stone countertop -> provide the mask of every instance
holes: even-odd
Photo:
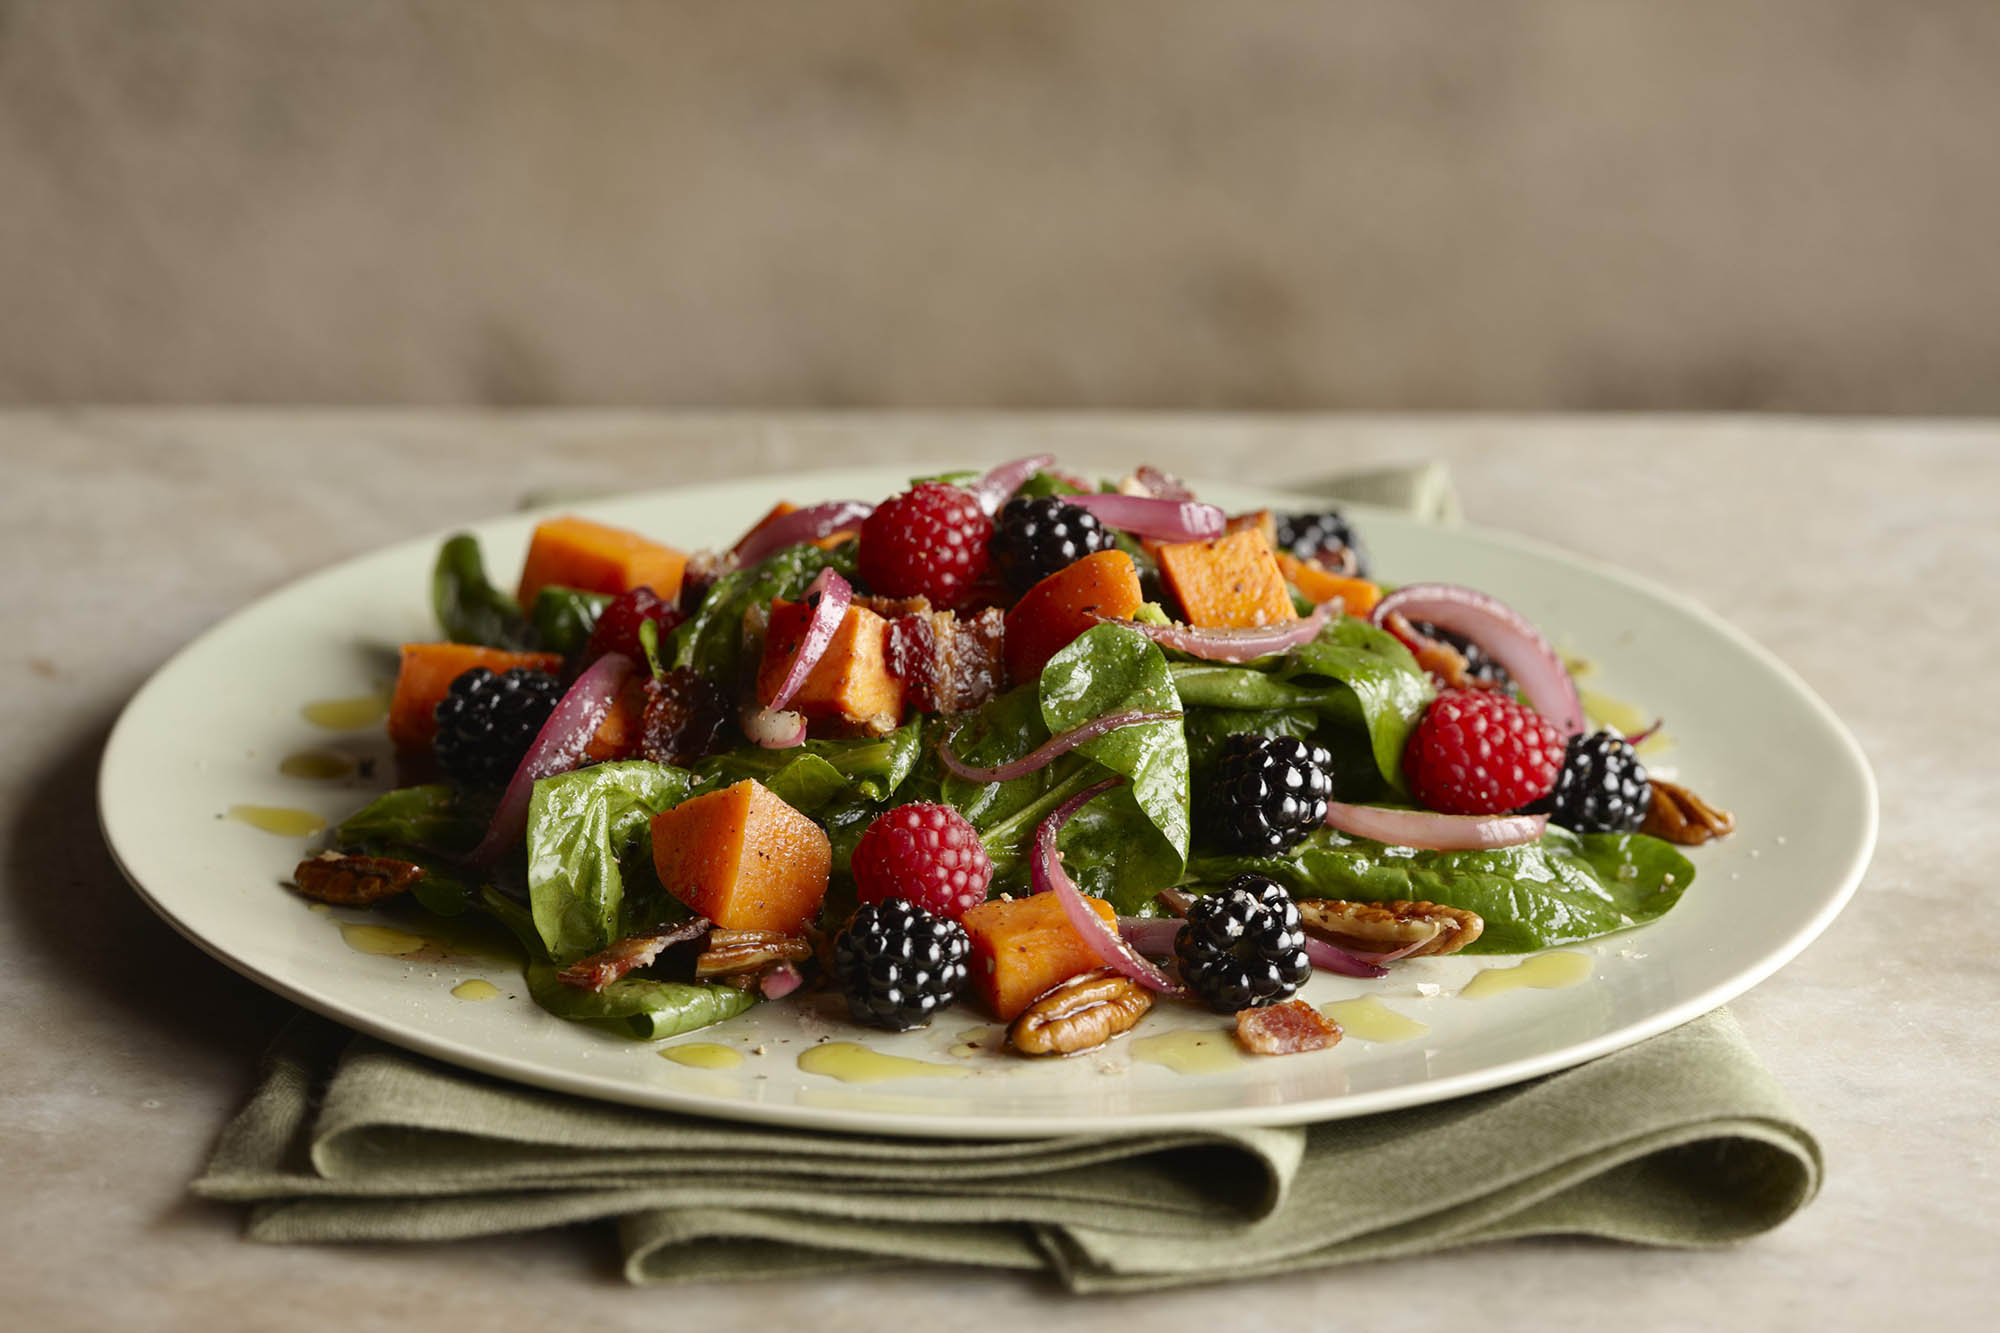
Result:
[[[1302,1328],[1599,1328],[1970,1326],[1990,1278],[1996,1169],[1991,1087],[2000,1070],[2000,927],[1974,907],[2000,851],[1992,705],[1979,686],[2000,656],[2000,424],[1698,418],[836,416],[137,411],[0,414],[0,557],[8,571],[3,800],[0,1081],[0,1298],[24,1327],[233,1328],[413,1327],[657,1328],[666,1309],[681,1327],[1069,1327]],[[607,1238],[593,1228],[435,1246],[263,1247],[239,1240],[240,1213],[185,1194],[286,1006],[183,942],[128,891],[99,839],[93,807],[96,760],[117,710],[164,658],[243,603],[327,564],[434,528],[510,510],[519,494],[542,487],[642,488],[894,458],[977,462],[1046,448],[1081,466],[1147,459],[1184,473],[1283,483],[1386,462],[1439,459],[1452,466],[1472,522],[1511,529],[1652,574],[1728,617],[1798,670],[1855,731],[1881,779],[1883,837],[1854,903],[1803,956],[1733,1005],[1751,1039],[1823,1139],[1829,1167],[1820,1199],[1774,1234],[1723,1252],[1658,1252],[1584,1241],[1515,1243],[1242,1287],[1083,1302],[1014,1276],[922,1272],[668,1291],[625,1288]]]

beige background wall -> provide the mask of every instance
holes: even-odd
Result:
[[[891,0],[688,4],[565,0],[0,0],[0,400],[1424,408],[1783,408],[1909,412],[2000,412],[2000,3],[1866,0],[1468,0],[1460,4]]]

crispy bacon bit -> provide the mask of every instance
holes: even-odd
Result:
[[[814,952],[813,943],[803,936],[764,931],[714,930],[709,934],[704,952],[695,961],[695,977],[703,980],[720,978],[734,974],[751,973],[775,963],[796,963],[811,958]]]
[[[912,703],[922,711],[955,714],[975,709],[1001,691],[1004,673],[1002,650],[1004,615],[997,607],[989,607],[964,620],[949,612],[928,611],[902,616],[890,622],[888,652],[888,669],[908,684]]]
[[[387,858],[347,854],[329,850],[297,864],[293,876],[294,885],[303,896],[325,903],[346,906],[368,905],[401,894],[424,877],[425,870],[415,863]]]
[[[680,767],[721,749],[730,710],[725,693],[690,669],[678,668],[668,671],[662,679],[645,681],[646,704],[643,714],[641,749],[646,760]]]
[[[1655,778],[1651,780],[1652,797],[1641,832],[1681,845],[1698,845],[1734,831],[1735,821],[1731,813],[1711,805],[1685,787]]]
[[[923,596],[896,598],[872,594],[857,594],[852,598],[851,605],[862,607],[887,620],[893,620],[903,617],[930,613],[932,609],[929,599]]]
[[[1469,659],[1454,646],[1446,642],[1423,635],[1400,613],[1392,612],[1384,618],[1384,626],[1410,649],[1419,666],[1451,689],[1490,688],[1487,684],[1469,673]]]
[[[1262,1055],[1281,1055],[1329,1048],[1338,1043],[1343,1035],[1340,1027],[1306,1002],[1294,999],[1277,1005],[1239,1010],[1236,1016],[1235,1038],[1247,1053]]]
[[[578,961],[558,973],[558,980],[573,988],[590,991],[599,991],[632,972],[651,963],[669,946],[701,937],[712,929],[712,922],[698,916],[688,921],[621,939],[605,950]]]

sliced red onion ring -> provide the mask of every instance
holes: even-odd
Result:
[[[1547,826],[1547,814],[1452,815],[1433,812],[1350,805],[1329,801],[1325,824],[1345,833],[1394,845],[1441,851],[1482,850],[1519,845],[1540,839]]]
[[[1124,941],[1140,954],[1155,957],[1172,956],[1175,951],[1175,942],[1180,929],[1187,923],[1182,918],[1167,918],[1119,917],[1118,930]]]
[[[1194,627],[1177,623],[1162,625],[1100,617],[1105,620],[1133,628],[1160,644],[1204,660],[1241,664],[1312,641],[1329,620],[1343,610],[1343,599],[1335,598],[1319,604],[1310,615],[1271,626],[1220,629]]]
[[[1149,464],[1136,469],[1134,479],[1152,496],[1160,499],[1186,501],[1195,499],[1195,493],[1178,477]]]
[[[1436,937],[1438,930],[1434,927],[1430,932],[1421,938],[1394,950],[1376,953],[1342,950],[1359,960],[1372,965],[1383,965],[1400,959],[1413,953],[1429,944]]]
[[[967,488],[976,498],[986,513],[994,513],[1035,473],[1053,465],[1056,460],[1052,454],[1039,454],[1010,461],[993,468]]]
[[[1468,637],[1507,670],[1530,706],[1547,718],[1566,737],[1584,731],[1584,715],[1575,685],[1554,649],[1534,626],[1505,604],[1485,593],[1458,585],[1431,583],[1405,586],[1383,598],[1372,611],[1371,622],[1381,627],[1389,614],[1398,613]]]
[[[577,768],[589,742],[614,705],[621,690],[636,668],[632,660],[621,654],[608,652],[589,666],[566,691],[535,738],[507,786],[489,828],[469,859],[478,864],[490,864],[520,840],[525,830],[528,809],[535,781]]]
[[[813,608],[788,672],[768,704],[769,710],[782,711],[806,681],[827,650],[852,600],[852,586],[837,572],[830,567],[821,570],[808,587],[804,599]]]
[[[995,767],[979,768],[970,766],[953,753],[946,741],[940,740],[937,751],[940,760],[947,769],[964,780],[982,783],[1005,782],[1038,770],[1078,745],[1125,726],[1178,720],[1183,714],[1171,711],[1153,712],[1135,710],[1101,716],[1054,737],[1021,758]]]
[[[1177,500],[1099,492],[1065,497],[1068,502],[1087,509],[1106,525],[1141,536],[1177,542],[1202,540],[1220,536],[1226,531],[1226,515],[1219,507],[1194,500]]]
[[[1387,974],[1387,969],[1376,963],[1369,962],[1311,934],[1306,934],[1304,947],[1309,960],[1314,967],[1348,976],[1360,978],[1377,978]]]
[[[796,966],[788,962],[781,962],[764,973],[758,983],[761,992],[767,1000],[777,1000],[799,989],[804,983],[805,977]]]
[[[1054,891],[1069,922],[1099,960],[1150,991],[1181,997],[1188,993],[1182,985],[1127,945],[1115,928],[1093,911],[1061,865],[1055,842],[1062,826],[1085,804],[1101,794],[1124,783],[1124,777],[1113,777],[1088,787],[1056,808],[1038,827],[1031,862],[1031,881],[1034,893]]]
[[[729,553],[736,567],[754,565],[776,551],[797,544],[819,540],[841,530],[856,526],[872,513],[874,506],[860,501],[847,500],[822,503],[795,510],[776,519],[745,535]]]
[[[793,711],[746,706],[741,711],[739,720],[746,737],[759,746],[768,749],[789,749],[803,744],[807,737],[807,723],[803,714]]]
[[[1636,748],[1652,738],[1663,728],[1663,719],[1657,719],[1649,726],[1640,732],[1625,736],[1626,743]]]

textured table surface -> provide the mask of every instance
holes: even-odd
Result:
[[[0,1010],[0,1301],[21,1327],[226,1328],[515,1327],[563,1321],[599,1328],[744,1327],[1154,1327],[1584,1328],[1967,1326],[1983,1316],[1995,1239],[2000,936],[1987,883],[2000,854],[1992,695],[1983,685],[2000,650],[2000,425],[1721,419],[882,417],[85,412],[0,414],[0,556],[8,570],[0,754]],[[523,491],[555,485],[642,488],[856,461],[994,459],[1047,447],[1082,466],[1147,458],[1185,473],[1280,483],[1377,463],[1435,458],[1452,465],[1472,522],[1510,528],[1653,574],[1727,616],[1794,666],[1855,730],[1882,784],[1882,844],[1860,893],[1820,942],[1734,1006],[1748,1034],[1823,1137],[1830,1169],[1822,1197],[1779,1232],[1724,1253],[1653,1252],[1579,1241],[1520,1243],[1245,1287],[1084,1303],[1014,1277],[946,1273],[666,1291],[626,1289],[616,1278],[608,1236],[585,1230],[425,1247],[273,1248],[239,1241],[239,1214],[184,1195],[284,1006],[180,940],[129,893],[96,835],[93,790],[98,753],[120,705],[171,652],[246,601],[333,561],[427,530],[508,510]]]

